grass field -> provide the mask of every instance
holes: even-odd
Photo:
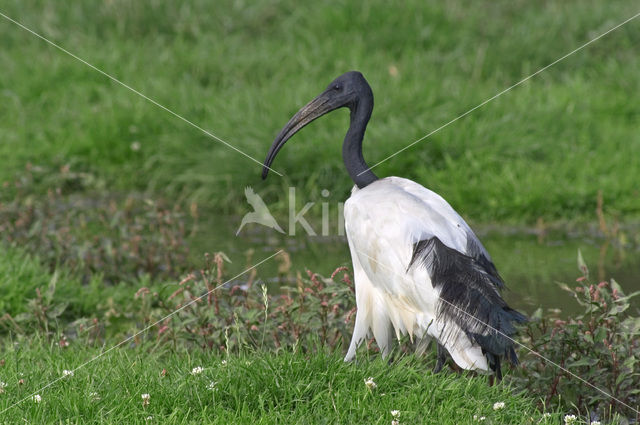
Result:
[[[504,385],[488,387],[484,378],[448,373],[432,375],[433,359],[403,355],[389,365],[377,355],[344,365],[339,347],[288,347],[261,351],[238,347],[224,356],[224,348],[205,351],[154,343],[154,337],[138,337],[42,391],[38,389],[141,329],[149,320],[135,295],[142,287],[169,296],[192,263],[186,260],[189,242],[201,223],[246,212],[243,189],[252,185],[277,215],[287,212],[287,186],[295,186],[308,201],[343,201],[352,187],[338,154],[347,123],[346,111],[327,117],[301,132],[280,154],[273,167],[286,176],[260,181],[260,166],[0,16],[0,415],[0,423],[356,423],[392,423],[391,410],[400,410],[399,423],[470,423],[483,416],[483,423],[560,423],[565,411],[544,416],[537,401]],[[413,0],[396,5],[380,0],[359,4],[343,0],[302,4],[291,0],[252,2],[237,0],[180,2],[104,0],[76,1],[63,5],[54,2],[6,0],[0,3],[0,11],[262,162],[272,139],[289,117],[338,75],[353,68],[362,71],[373,87],[376,105],[365,143],[365,157],[372,165],[639,12],[637,2],[567,1],[422,2]],[[443,195],[459,211],[475,223],[528,226],[540,219],[557,224],[593,222],[598,192],[602,193],[607,218],[629,223],[640,219],[640,132],[639,18],[601,39],[374,169],[379,176],[398,175],[414,179]],[[607,237],[631,254],[639,239],[616,230]],[[89,326],[100,317],[100,334],[68,332]],[[242,271],[244,258],[234,258],[228,274]],[[295,275],[305,264],[276,264]],[[245,256],[255,262],[264,253],[258,247]],[[372,376],[378,387],[370,391],[363,382]],[[494,411],[492,404],[503,401],[506,408]],[[319,197],[324,188],[332,192],[328,199]],[[201,260],[204,252],[188,253]],[[70,345],[61,347],[63,333]],[[151,394],[145,406],[142,394]]]
[[[64,8],[48,2],[3,1],[2,11],[261,161],[274,135],[292,114],[336,76],[353,68],[363,72],[374,88],[376,106],[365,145],[365,156],[372,165],[638,12],[636,2],[567,1],[466,3],[406,2],[400,7],[379,0],[358,5],[345,1],[302,5],[291,1],[239,2],[225,1],[212,6],[203,0],[181,5],[162,2],[134,3],[116,0],[79,2]],[[633,21],[375,169],[379,175],[399,175],[416,179],[440,193],[467,216],[479,221],[591,218],[598,189],[603,191],[606,205],[621,215],[637,217],[640,210],[637,182],[640,166],[637,104],[640,85],[638,50],[640,21]],[[348,113],[338,113],[311,126],[287,146],[273,166],[287,176],[260,183],[259,166],[4,19],[1,26],[3,77],[0,81],[0,155],[3,159],[0,181],[12,181],[29,162],[37,166],[63,167],[90,174],[89,188],[129,191],[133,188],[160,192],[177,201],[194,200],[222,211],[237,211],[246,184],[284,207],[284,186],[295,185],[316,200],[321,189],[329,188],[336,200],[344,200],[351,186],[338,155]]]
[[[403,358],[391,366],[379,358],[365,360],[358,364],[345,364],[338,355],[329,353],[307,354],[283,351],[277,354],[251,353],[219,358],[199,351],[183,352],[148,349],[117,350],[64,378],[48,389],[38,393],[42,400],[37,404],[31,396],[40,387],[100,353],[100,348],[72,346],[63,349],[38,342],[22,342],[4,352],[5,365],[0,369],[1,378],[8,384],[0,398],[0,412],[24,397],[28,400],[2,414],[5,423],[18,423],[24,419],[37,423],[207,423],[226,424],[235,423],[282,424],[335,423],[390,424],[393,410],[400,411],[399,423],[445,424],[474,423],[474,416],[488,418],[484,423],[503,424],[558,423],[560,412],[544,419],[533,407],[533,401],[523,396],[515,396],[505,386],[487,387],[486,378],[457,377],[453,374],[437,376],[425,371],[425,363],[412,357]],[[364,383],[371,376],[378,387],[370,390]],[[495,402],[505,402],[505,409],[493,410]],[[143,404],[142,394],[149,394],[148,405]],[[25,384],[16,384],[21,378]]]

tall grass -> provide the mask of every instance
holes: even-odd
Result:
[[[372,84],[377,102],[365,145],[365,158],[375,163],[637,12],[635,2],[565,1],[502,1],[487,3],[409,1],[400,6],[377,0],[360,5],[345,1],[300,4],[287,0],[250,3],[226,1],[212,5],[208,2],[132,4],[118,0],[104,2],[95,0],[62,7],[43,1],[3,3],[3,11],[261,161],[272,138],[292,113],[344,70],[360,69]],[[379,175],[400,175],[415,179],[442,193],[455,207],[477,220],[577,219],[594,209],[598,190],[602,190],[606,203],[621,214],[639,215],[640,197],[636,189],[638,169],[638,58],[633,47],[639,43],[638,22],[634,21],[375,169]],[[284,186],[295,185],[313,196],[328,187],[335,199],[345,199],[352,184],[342,169],[339,145],[347,124],[346,111],[324,119],[305,130],[285,148],[273,166],[287,176],[260,183],[260,167],[5,20],[0,29],[3,68],[0,137],[0,182],[9,181],[29,162],[37,165],[64,166],[89,173],[114,190],[144,189],[163,192],[177,199],[197,200],[221,211],[238,211],[245,185],[251,184],[274,205],[284,204]]]

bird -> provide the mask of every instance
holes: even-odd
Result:
[[[254,208],[254,211],[246,214],[242,218],[241,223],[235,235],[238,236],[243,227],[248,223],[257,223],[274,229],[284,234],[284,232],[270,212],[268,208],[260,196],[254,192],[251,187],[246,187],[244,192],[248,203]]]
[[[362,151],[364,135],[373,110],[374,101],[372,89],[361,72],[351,71],[338,77],[323,91],[294,115],[277,135],[267,153],[262,170],[262,179],[266,178],[277,154],[290,138],[309,123],[334,110],[344,107],[350,109],[350,124],[342,145],[342,156],[345,168],[355,184],[344,206],[345,230],[352,260],[355,285],[356,315],[352,337],[344,361],[355,360],[358,346],[373,335],[383,357],[391,354],[394,334],[397,339],[407,334],[419,352],[423,352],[432,341],[436,340],[437,362],[433,372],[439,372],[449,357],[459,368],[487,374],[500,380],[502,376],[501,363],[504,359],[514,365],[518,364],[513,337],[517,332],[517,324],[526,322],[526,316],[508,306],[500,294],[506,286],[486,249],[467,223],[440,195],[409,179],[394,176],[379,178],[365,162]]]

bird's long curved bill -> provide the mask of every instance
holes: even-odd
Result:
[[[306,105],[297,112],[282,129],[275,139],[270,148],[265,159],[261,178],[266,179],[271,165],[279,151],[284,145],[295,133],[314,120],[334,109],[331,105],[329,97],[328,97],[325,91]]]

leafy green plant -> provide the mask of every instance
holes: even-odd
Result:
[[[640,342],[640,316],[632,311],[630,300],[640,294],[640,290],[626,296],[621,286],[613,279],[596,283],[590,281],[588,269],[579,252],[578,263],[582,275],[577,279],[578,285],[572,288],[565,284],[561,284],[583,308],[584,312],[567,319],[560,318],[560,312],[545,317],[540,309],[532,316],[531,321],[524,329],[522,341],[527,346],[552,360],[592,385],[588,385],[570,374],[523,350],[520,354],[523,366],[510,378],[517,386],[538,397],[547,408],[555,406],[567,407],[572,406],[580,411],[587,412],[593,418],[610,418],[615,414],[640,419],[635,413],[620,403],[621,402],[636,409],[640,406]]]
[[[138,290],[135,296],[139,303],[135,308],[142,315],[141,326],[146,326],[179,309],[179,314],[175,314],[158,324],[155,330],[157,339],[179,345],[195,345],[205,348],[228,352],[251,348],[266,350],[297,346],[304,350],[317,345],[334,349],[349,337],[355,310],[352,278],[345,267],[337,268],[329,279],[308,270],[306,279],[299,272],[295,278],[296,287],[280,287],[278,294],[270,294],[263,282],[255,281],[255,274],[250,274],[245,281],[224,283],[224,269],[227,258],[222,252],[207,256],[205,268],[189,275],[179,283],[166,287],[166,292],[155,292],[145,287]],[[319,344],[308,344],[313,341]]]

